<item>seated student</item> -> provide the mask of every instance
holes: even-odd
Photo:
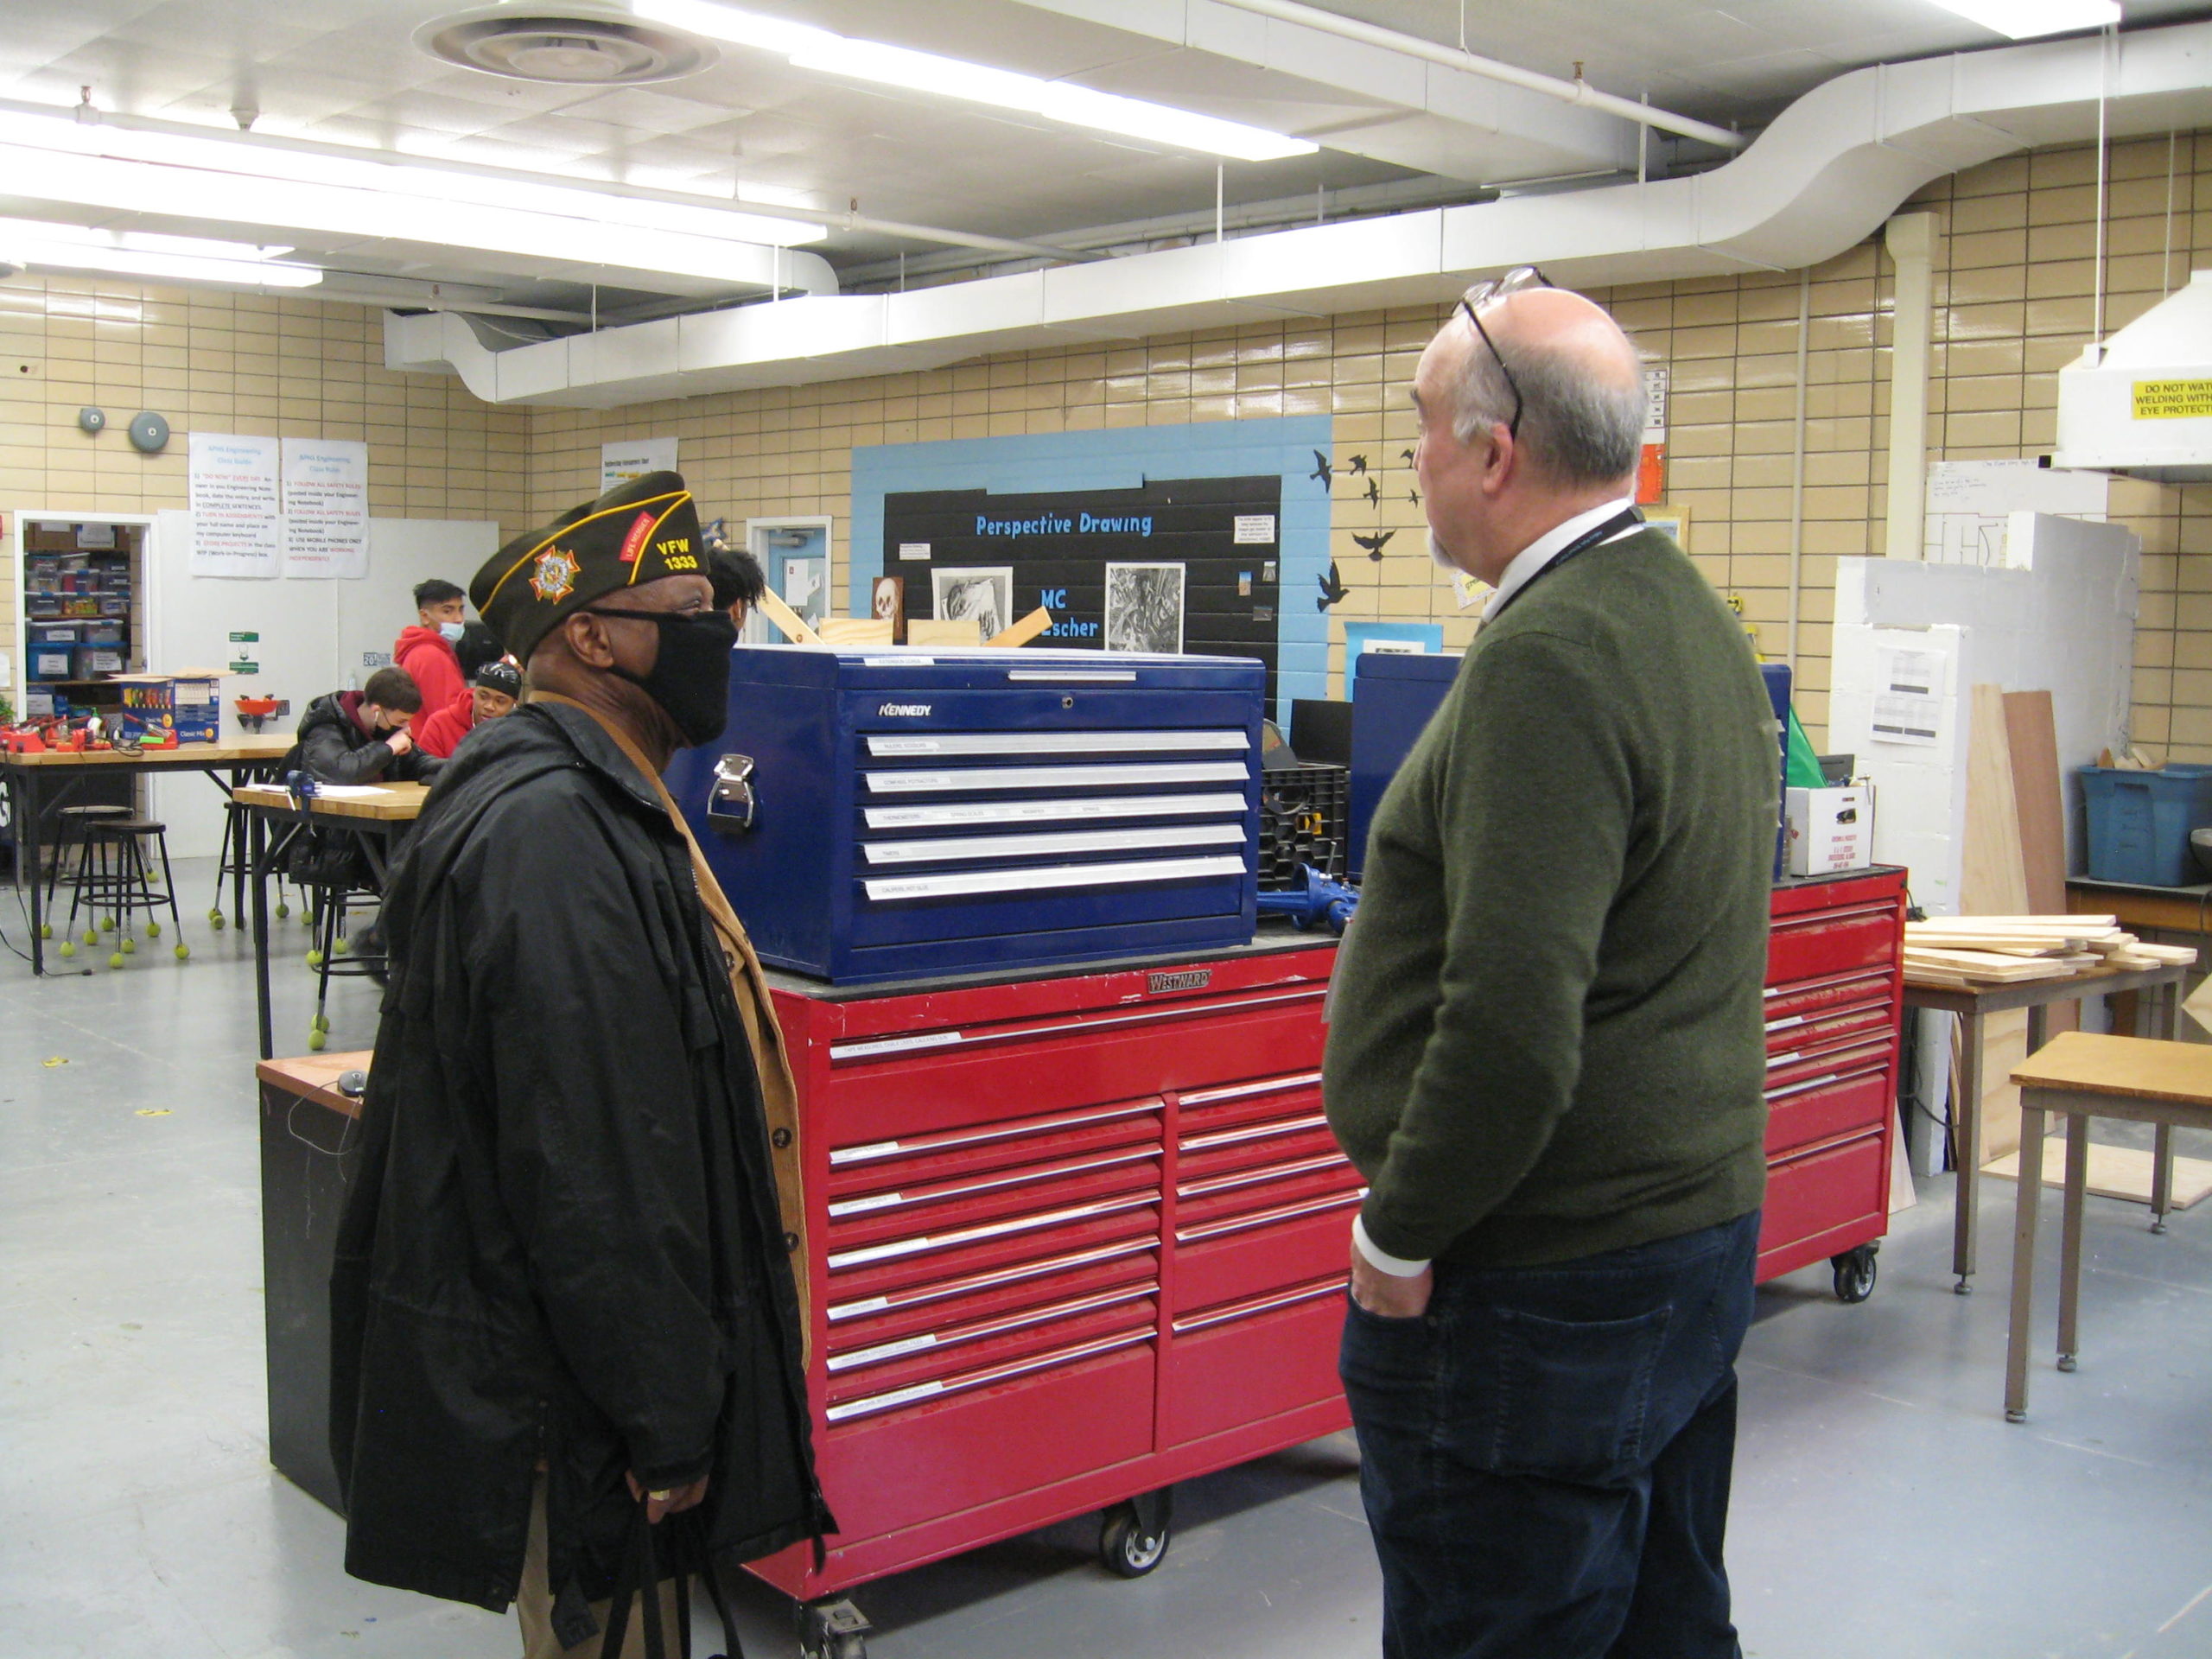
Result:
[[[299,727],[297,742],[281,764],[282,771],[304,770],[321,781],[342,785],[430,781],[445,763],[416,749],[408,729],[423,702],[414,679],[404,669],[387,667],[376,671],[359,690],[331,693],[310,702]]]
[[[479,724],[505,716],[516,707],[522,689],[521,671],[504,658],[494,658],[476,670],[473,689],[451,703],[426,715],[412,731],[417,747],[429,757],[449,758],[461,740]]]
[[[448,581],[433,578],[420,583],[412,590],[418,613],[418,624],[403,629],[394,644],[393,663],[413,677],[427,709],[440,709],[467,690],[467,679],[455,649],[465,635],[463,590]]]

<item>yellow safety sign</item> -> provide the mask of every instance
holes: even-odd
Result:
[[[2132,418],[2138,420],[2212,417],[2212,378],[2139,380],[2133,383]]]

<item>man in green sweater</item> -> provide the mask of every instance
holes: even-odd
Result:
[[[1770,709],[1740,629],[1682,551],[1633,512],[1643,400],[1635,347],[1599,308],[1526,271],[1471,291],[1422,355],[1413,389],[1422,432],[1416,461],[1436,557],[1497,589],[1456,680],[1375,813],[1361,906],[1338,961],[1324,1083],[1331,1126],[1371,1185],[1355,1224],[1342,1372],[1363,1450],[1363,1491],[1383,1573],[1388,1659],[1705,1659],[1738,1654],[1721,1553],[1736,1425],[1733,1361],[1749,1319],[1764,1173],[1764,972],[1778,767]]]

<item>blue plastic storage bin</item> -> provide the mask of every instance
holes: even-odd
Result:
[[[2094,880],[2158,887],[2192,885],[2197,877],[2189,840],[2191,830],[2212,823],[2212,766],[2176,764],[2158,772],[2089,766],[2078,769],[2087,808],[2088,875]]]

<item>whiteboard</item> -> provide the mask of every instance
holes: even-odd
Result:
[[[190,573],[191,514],[169,510],[156,514],[149,547],[146,662],[151,671],[223,667],[241,654],[259,664],[258,674],[223,681],[224,734],[238,734],[233,699],[243,693],[289,699],[291,713],[267,729],[291,729],[315,696],[361,683],[370,671],[365,654],[389,654],[401,628],[416,620],[410,589],[428,576],[442,576],[463,587],[499,544],[499,527],[492,521],[371,519],[368,575],[363,581],[288,578],[256,581],[194,576]],[[220,847],[223,821],[220,794],[197,774],[149,780],[152,810],[167,826],[171,856],[213,857]],[[232,644],[233,632],[258,633],[258,641]]]

